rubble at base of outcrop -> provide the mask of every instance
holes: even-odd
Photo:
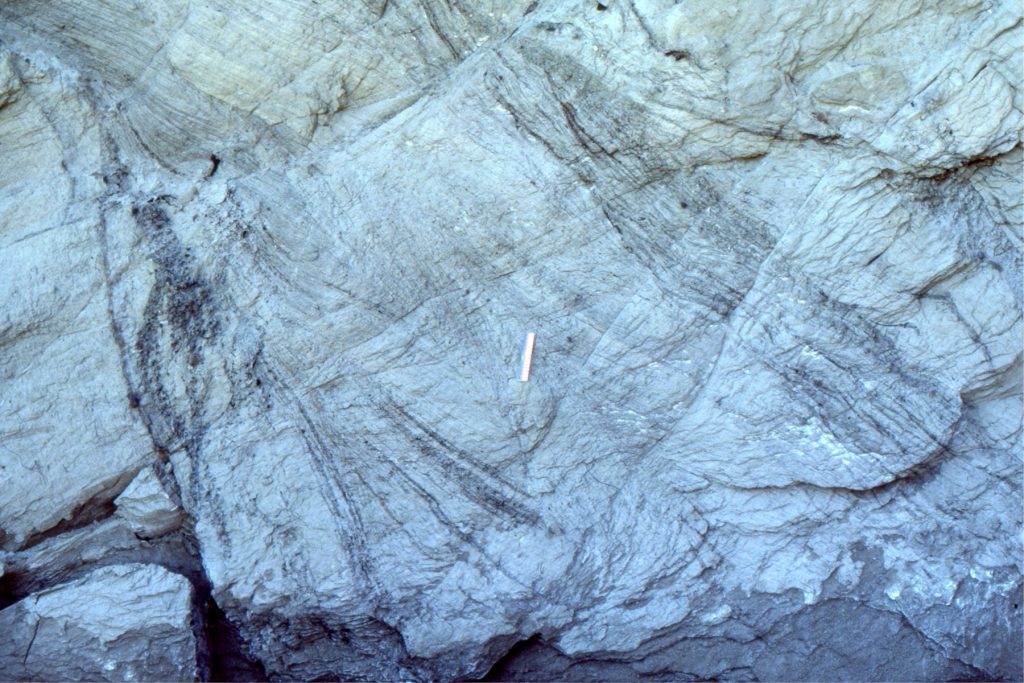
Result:
[[[1024,637],[1022,523],[1022,313],[1024,58],[1021,7],[1007,0],[807,1],[537,0],[221,3],[21,0],[0,4],[0,610],[0,679],[733,680],[1021,680]],[[519,381],[522,337],[537,334],[529,382]]]
[[[198,674],[196,640],[193,630],[192,588],[186,579],[154,565],[110,565],[95,570],[82,579],[43,590],[0,612],[0,631],[5,635],[0,641],[0,680],[102,680],[106,681],[159,680],[194,680]]]

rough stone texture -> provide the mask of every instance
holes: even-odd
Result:
[[[128,486],[114,501],[117,516],[125,520],[134,534],[143,538],[153,538],[167,534],[182,524],[182,512],[179,506],[172,498],[167,489],[161,481],[159,474],[163,468],[154,465],[143,469]]]
[[[192,680],[197,676],[196,641],[192,629],[191,585],[185,578],[153,565],[111,565],[96,570],[83,579],[44,590],[0,611],[0,631],[5,635],[0,641],[0,680]]]
[[[17,0],[0,6],[0,530],[7,604],[91,567],[131,559],[181,570],[195,585],[208,623],[204,657],[245,661],[272,678],[495,678],[1020,679],[1022,675],[1021,433],[1022,68],[1020,4],[990,0],[675,2],[661,0],[317,3],[307,0],[242,3]],[[519,342],[527,330],[538,333],[532,380],[517,381]]]

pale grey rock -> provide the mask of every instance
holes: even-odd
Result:
[[[129,485],[114,501],[116,508],[115,515],[126,521],[133,533],[144,538],[154,538],[165,534],[179,527],[183,521],[181,508],[173,499],[159,477],[160,466],[154,465],[142,469]]]
[[[0,626],[5,636],[0,643],[0,677],[4,680],[192,680],[197,676],[196,641],[192,629],[191,587],[187,579],[152,565],[112,565],[97,570],[83,579],[41,591],[1,611]]]
[[[8,549],[23,547],[48,529],[88,517],[119,494],[142,465],[152,460],[152,443],[138,418],[125,409],[126,386],[120,378],[121,359],[112,338],[100,248],[94,237],[102,182],[96,173],[99,166],[99,133],[85,100],[71,93],[82,87],[74,74],[39,70],[18,56],[6,52],[0,56],[3,66],[0,106],[0,235],[4,274],[0,281],[0,297],[4,302],[0,316],[0,433],[4,434],[0,447],[0,545]]]
[[[74,529],[61,530],[21,550],[4,552],[5,574],[0,574],[0,608],[45,588],[83,576],[100,566],[115,564],[154,563],[202,583],[202,573],[195,555],[194,542],[188,533],[181,533],[180,527],[183,521],[180,509],[174,510],[164,508],[166,498],[155,493],[142,499],[127,499],[132,503],[150,503],[144,508],[134,507],[132,514],[124,515],[111,504],[103,510],[107,516]],[[143,472],[140,476],[144,483],[148,478]]]
[[[854,679],[1020,679],[1022,630],[1021,467],[1022,356],[1021,15],[1015,3],[987,0],[882,3],[665,1],[436,3],[401,0],[330,7],[302,0],[250,4],[21,2],[0,7],[0,142],[0,243],[8,282],[0,334],[1,523],[11,585],[31,594],[71,573],[127,557],[186,567],[194,534],[203,571],[186,572],[240,635],[235,655],[252,655],[272,678],[450,679],[491,674],[513,678]],[[538,333],[532,379],[518,382],[519,341],[528,330]]]

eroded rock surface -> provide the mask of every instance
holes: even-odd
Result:
[[[114,501],[117,516],[124,520],[137,537],[148,538],[160,537],[178,528],[182,522],[182,511],[166,486],[162,483],[160,475],[163,470],[161,466],[152,466],[142,469],[132,482]],[[171,484],[171,490],[177,489]]]
[[[273,678],[507,678],[1020,679],[1022,651],[1021,451],[1022,23],[1018,4],[993,0],[878,2],[541,1],[317,3],[17,1],[0,6],[0,531],[7,602],[24,605],[55,583],[124,559],[167,567],[193,581],[207,625],[202,658],[234,658]],[[532,378],[518,382],[519,342],[528,330],[538,333]]]
[[[0,647],[0,680],[192,680],[197,676],[196,641],[193,631],[191,586],[185,578],[153,565],[111,565],[96,570],[83,579],[46,589],[0,611],[0,628],[4,634]]]

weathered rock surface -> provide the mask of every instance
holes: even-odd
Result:
[[[150,466],[142,470],[129,485],[114,501],[116,509],[115,515],[125,521],[136,536],[144,538],[155,538],[171,532],[182,524],[182,511],[160,479],[161,466]]]
[[[185,578],[153,565],[111,565],[96,570],[83,579],[44,590],[0,611],[0,629],[5,635],[0,641],[0,680],[192,680],[197,676],[196,641],[193,631],[191,587]]]
[[[6,615],[47,597],[50,585],[123,561],[162,565],[189,577],[210,619],[200,658],[253,658],[253,670],[275,678],[498,678],[1021,679],[1022,289],[1021,10],[1013,1],[673,2],[662,0],[317,3],[306,0],[150,3],[22,0],[0,6],[0,527]],[[527,330],[538,333],[531,381],[518,382],[518,344]],[[0,656],[0,670],[16,672],[24,648]],[[129,648],[124,666],[151,662]],[[132,632],[148,637],[142,610]]]

